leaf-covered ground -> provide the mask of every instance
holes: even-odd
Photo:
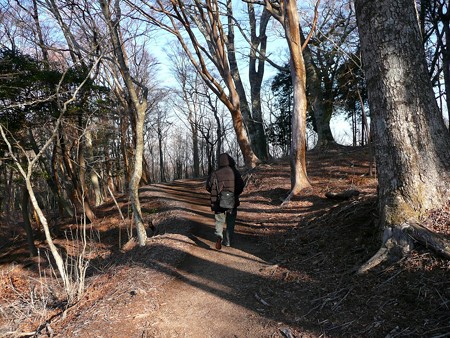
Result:
[[[355,270],[376,252],[380,244],[376,207],[376,179],[369,175],[370,157],[367,148],[334,147],[326,150],[308,152],[308,173],[313,187],[282,207],[282,201],[289,191],[289,166],[287,162],[264,164],[249,172],[244,173],[247,183],[238,215],[236,240],[232,248],[214,249],[213,221],[203,180],[187,180],[142,187],[141,199],[146,221],[155,224],[157,232],[143,249],[128,239],[130,231],[127,199],[123,197],[118,199],[125,221],[121,217],[112,200],[97,209],[99,219],[89,226],[88,252],[90,259],[85,293],[81,300],[67,309],[65,295],[48,262],[43,236],[40,232],[35,240],[40,250],[40,258],[28,259],[23,233],[16,227],[0,227],[0,337],[299,337],[445,337],[450,335],[450,264],[421,246],[416,247],[411,254],[395,264],[384,264],[363,275],[355,275]],[[54,220],[52,231],[58,245],[70,256],[78,251],[76,224]],[[434,211],[426,222],[427,227],[450,238],[449,208]],[[326,192],[339,192],[356,188],[361,194],[348,200],[332,200],[325,197]]]

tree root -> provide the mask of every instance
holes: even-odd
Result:
[[[437,254],[446,259],[450,259],[450,241],[442,236],[431,231],[422,225],[417,223],[410,223],[405,229],[408,235],[412,238],[419,243],[432,250]]]
[[[365,263],[357,270],[356,274],[363,274],[385,261],[388,260],[389,256],[389,249],[386,247],[381,247],[376,254]]]
[[[411,222],[385,229],[384,236],[384,243],[377,253],[359,268],[356,273],[358,274],[362,274],[367,272],[378,265],[386,261],[396,261],[411,250],[414,242],[420,243],[440,256],[447,259],[450,259],[450,241],[442,236],[429,230],[419,223],[413,223]]]

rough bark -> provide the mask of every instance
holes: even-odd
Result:
[[[450,162],[450,138],[437,105],[429,76],[414,2],[409,0],[383,1],[368,1],[356,0],[355,5],[360,37],[370,105],[379,183],[379,208],[380,224],[384,232],[383,246],[392,242],[395,249],[404,252],[409,250],[408,241],[400,226],[405,223],[414,223],[427,214],[427,210],[441,207],[449,200]],[[389,246],[388,251],[394,251]]]

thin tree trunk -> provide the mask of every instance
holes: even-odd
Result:
[[[113,175],[112,164],[110,156],[108,147],[106,145],[104,149],[105,163],[105,173],[108,190],[110,193],[114,193],[116,191],[116,187],[115,183],[113,179]]]
[[[61,134],[60,136],[61,153],[67,174],[71,180],[74,193],[72,200],[75,205],[81,206],[81,208],[84,212],[89,220],[93,221],[96,217],[84,193],[84,188],[80,185],[83,183],[79,181],[84,175],[77,174],[72,164],[65,142],[64,138]]]
[[[130,200],[133,212],[134,222],[135,222],[139,245],[144,246],[147,238],[147,234],[144,225],[139,197],[139,187],[142,175],[143,165],[143,158],[144,142],[143,138],[146,107],[140,106],[136,115],[136,133],[137,137],[136,140],[135,157],[133,174],[132,174],[130,182]]]
[[[89,159],[91,163],[92,168],[90,170],[90,177],[93,189],[95,201],[95,206],[99,206],[102,202],[103,201],[103,197],[101,191],[99,180],[96,172],[94,168],[94,160],[95,162],[92,140],[92,133],[88,126],[85,132],[85,135],[87,151],[89,154]]]
[[[0,132],[3,139],[7,145],[10,153],[20,174],[21,174],[25,181],[25,187],[28,192],[29,198],[34,209],[38,216],[44,230],[46,240],[51,252],[52,256],[55,261],[59,273],[64,285],[64,289],[67,293],[69,300],[69,305],[72,301],[71,284],[63,259],[54,243],[50,233],[48,222],[41,209],[37,201],[31,182],[32,169],[34,162],[28,160],[28,167],[26,173],[13,153],[12,147],[7,138],[3,128],[0,124]],[[49,142],[45,145],[48,146]]]
[[[127,117],[123,116],[120,120],[120,147],[123,159],[124,185],[128,186],[130,181],[131,173],[129,161],[128,151],[128,147],[127,122],[129,121]]]
[[[158,146],[159,152],[159,160],[160,176],[160,180],[161,182],[165,182],[166,180],[164,166],[163,146],[163,141],[162,132],[159,126],[158,127],[158,142],[159,148]]]
[[[443,28],[445,37],[445,46],[443,49],[443,70],[445,86],[446,97],[447,117],[447,121],[449,121],[449,126],[448,130],[450,134],[450,73],[450,14],[447,9],[447,13],[441,15],[443,24]]]
[[[196,178],[200,176],[200,161],[199,150],[198,131],[198,127],[196,123],[192,126],[191,125],[192,135],[193,155],[193,177]]]
[[[33,232],[30,220],[29,200],[29,194],[26,185],[23,185],[22,192],[22,204],[21,202],[22,207],[21,207],[24,225],[25,232],[26,232],[28,247],[30,252],[30,256],[34,257],[38,255],[37,249],[34,243],[34,239]]]

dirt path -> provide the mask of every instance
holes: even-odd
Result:
[[[203,191],[203,184],[196,181],[184,181],[168,186],[171,198],[180,202],[193,226],[193,234],[191,238],[195,244],[191,247],[186,259],[176,270],[176,278],[165,289],[164,293],[159,296],[160,307],[153,317],[152,329],[147,331],[149,336],[158,337],[265,337],[270,336],[277,337],[280,330],[284,328],[283,324],[264,316],[265,308],[264,300],[258,297],[258,287],[269,282],[261,273],[269,264],[263,259],[264,253],[255,239],[242,233],[245,224],[238,223],[236,229],[236,241],[234,247],[223,247],[221,251],[214,250],[213,218],[209,207],[208,194]],[[244,202],[241,208],[246,208]]]
[[[215,250],[214,219],[209,206],[209,196],[204,187],[204,182],[197,180],[184,180],[166,184],[158,184],[143,188],[141,192],[141,203],[144,214],[152,219],[158,230],[157,235],[150,238],[147,247],[126,249],[126,253],[114,260],[107,274],[100,274],[92,290],[96,288],[105,292],[101,296],[87,295],[77,309],[71,309],[65,319],[58,319],[51,324],[58,337],[130,338],[135,337],[288,337],[292,330],[268,302],[264,298],[264,289],[272,283],[268,271],[272,266],[265,258],[269,255],[258,242],[251,220],[255,212],[243,198],[236,225],[235,244],[231,247],[223,247],[221,251]],[[152,214],[156,204],[158,212]]]

